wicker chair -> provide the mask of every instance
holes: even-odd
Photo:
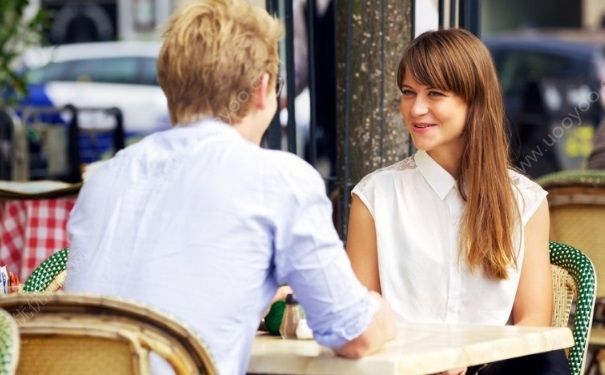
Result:
[[[547,190],[558,187],[568,187],[572,186],[587,187],[605,187],[605,170],[568,170],[544,175],[535,181]]]
[[[15,374],[19,357],[19,346],[20,342],[18,328],[16,323],[12,316],[5,311],[0,309],[0,375],[10,375]]]
[[[173,318],[133,302],[112,298],[80,294],[58,293],[12,294],[0,299],[0,306],[15,317],[21,336],[20,359],[17,373],[22,374],[66,375],[71,374],[150,374],[149,354],[153,352],[164,358],[177,374],[217,374],[213,360],[205,345],[188,329]]]
[[[589,342],[593,349],[605,346],[605,202],[605,170],[578,170],[553,173],[542,177],[537,180],[549,193],[548,198],[550,208],[551,226],[550,240],[568,244],[580,249],[593,261],[597,276],[597,299],[592,330]],[[605,373],[605,362],[603,360],[601,373]],[[597,356],[595,355],[590,366],[594,365]]]
[[[24,284],[23,289],[24,292],[33,292],[56,291],[63,287],[66,275],[66,269],[69,252],[69,248],[64,248],[54,253],[36,267],[32,273],[27,279]]]
[[[575,314],[572,329],[575,342],[568,355],[571,374],[578,375],[583,374],[584,367],[595,301],[596,289],[595,273],[591,260],[580,251],[568,245],[550,242],[550,259],[553,266],[553,289],[554,293],[553,308],[553,326],[568,326],[570,313],[573,302],[575,302]]]

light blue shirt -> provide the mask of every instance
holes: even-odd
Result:
[[[92,175],[81,191],[68,225],[71,244],[66,290],[98,293],[135,299],[166,311],[189,324],[209,346],[221,374],[242,374],[246,372],[255,331],[279,284],[286,283],[292,287],[307,314],[308,323],[317,341],[331,348],[338,348],[364,331],[379,306],[356,278],[331,220],[331,205],[326,196],[322,179],[312,167],[293,154],[263,149],[245,140],[231,127],[214,120],[206,120],[199,123],[154,134],[122,151]]]

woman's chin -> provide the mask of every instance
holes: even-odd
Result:
[[[427,152],[428,152],[432,149],[431,145],[429,145],[425,143],[415,143],[415,142],[413,143],[416,150],[421,150]]]

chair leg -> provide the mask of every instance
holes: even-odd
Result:
[[[597,369],[597,373],[600,375],[601,374],[605,374],[605,349],[601,348],[596,350],[597,351],[595,355],[596,362],[598,363]]]
[[[599,375],[601,374],[599,366],[600,364],[597,356],[600,349],[593,347],[589,347],[587,353],[586,362],[587,360],[584,375]]]

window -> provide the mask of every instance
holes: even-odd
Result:
[[[141,68],[141,72],[140,83],[147,85],[159,85],[157,78],[156,62],[156,58],[141,58],[140,61]]]
[[[112,83],[134,84],[157,85],[156,58],[130,57],[119,57],[117,58],[83,59],[54,63],[50,63],[42,67],[31,70],[28,74],[29,81],[32,83],[40,83],[54,81],[87,82]]]
[[[507,94],[520,92],[524,87],[527,81],[533,78],[534,80],[551,79],[588,80],[588,75],[590,72],[590,61],[581,57],[583,56],[571,57],[549,52],[537,52],[525,50],[501,50],[496,55],[497,60],[496,64],[498,69],[503,90]]]
[[[124,58],[106,58],[96,59],[76,60],[72,61],[73,67],[70,73],[69,81],[97,82],[112,83],[118,83],[133,84],[138,83],[138,75],[137,58],[126,57]]]
[[[63,81],[67,79],[68,72],[70,68],[68,62],[62,62],[60,63],[50,63],[44,66],[30,70],[27,74],[28,79],[29,83],[35,84],[42,83],[50,81]]]

